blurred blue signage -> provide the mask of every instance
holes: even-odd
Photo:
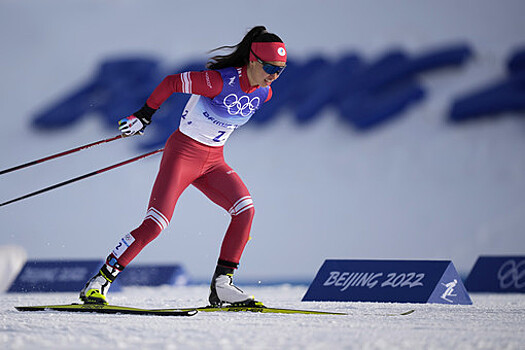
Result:
[[[118,280],[122,286],[149,286],[172,285],[186,285],[188,281],[188,278],[187,274],[181,265],[176,264],[156,265],[153,264],[149,265],[133,265],[133,264],[126,267],[118,276]]]
[[[346,301],[379,302],[434,303],[447,304],[473,304],[454,266],[451,261],[386,260],[326,260],[321,267],[302,300],[303,301]]]
[[[473,292],[519,293],[525,293],[525,256],[480,256],[477,260],[472,270],[466,280],[465,285],[468,291]]]
[[[8,291],[13,293],[28,292],[79,292],[90,278],[96,274],[105,261],[97,260],[51,260],[47,261],[37,260],[26,261],[26,263],[10,287]],[[112,291],[119,291],[119,285],[114,283],[112,286]]]
[[[282,110],[292,111],[296,124],[309,123],[322,114],[323,109],[330,107],[337,111],[342,122],[362,131],[373,129],[399,116],[410,106],[423,100],[427,92],[418,80],[419,75],[440,69],[461,66],[473,55],[467,44],[459,44],[442,47],[417,54],[411,55],[399,49],[390,50],[370,61],[365,61],[358,53],[347,53],[335,60],[329,60],[323,57],[314,57],[300,62],[291,58],[281,78],[272,83],[274,94],[271,100],[253,116],[249,124],[255,126],[270,123]],[[70,92],[36,112],[32,125],[39,129],[51,129],[68,127],[87,115],[101,118],[108,127],[115,130],[117,121],[141,108],[148,97],[165,76],[186,71],[204,70],[205,63],[202,59],[170,69],[162,66],[158,59],[148,57],[124,57],[101,62],[90,79],[73,88]],[[189,96],[184,94],[173,94],[161,107],[154,117],[154,122],[146,132],[148,136],[142,148],[150,148],[162,146],[172,132],[176,130],[182,111]]]
[[[525,112],[525,47],[521,47],[511,54],[507,61],[506,75],[495,82],[491,83],[487,86],[478,89],[454,100],[451,107],[449,118],[452,121],[459,122],[466,121],[482,117],[497,115],[507,112]]]

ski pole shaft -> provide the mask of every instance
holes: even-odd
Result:
[[[65,181],[22,196],[8,201],[3,203],[0,203],[0,207],[32,197],[52,190],[87,178],[91,177],[95,175],[101,174],[108,171],[134,162],[161,152],[165,149],[157,149],[157,150],[146,153],[111,166],[88,173]]]
[[[126,137],[125,135],[119,135],[114,137],[84,145],[65,151],[55,154],[39,159],[23,164],[7,169],[0,171],[0,175],[1,175],[22,169],[54,159],[70,154],[83,150],[87,149],[91,147],[105,143],[108,143],[112,141]]]

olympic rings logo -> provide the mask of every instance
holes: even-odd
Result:
[[[509,288],[513,286],[517,289],[525,288],[525,260],[520,261],[517,265],[514,260],[508,260],[501,266],[498,272],[497,276],[499,280],[500,284],[500,288],[505,289]]]
[[[223,103],[226,107],[229,114],[234,115],[240,114],[241,116],[246,117],[252,114],[259,107],[260,103],[260,97],[255,97],[252,99],[245,95],[240,98],[235,94],[231,93],[224,98]]]

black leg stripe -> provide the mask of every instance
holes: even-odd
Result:
[[[224,260],[220,259],[219,259],[217,264],[221,266],[227,267],[230,268],[237,269],[239,264]]]

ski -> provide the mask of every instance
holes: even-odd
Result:
[[[415,312],[415,309],[412,309],[410,310],[398,313],[394,313],[386,314],[386,316],[404,316],[409,315]]]
[[[228,306],[222,307],[204,306],[206,307],[188,308],[183,308],[179,310],[183,311],[196,310],[200,312],[242,312],[265,313],[294,314],[305,314],[328,315],[347,315],[349,314],[338,312],[321,311],[309,310],[293,309],[275,308],[263,306]]]
[[[204,306],[206,307],[184,308],[179,309],[183,311],[196,310],[202,312],[243,312],[266,313],[294,314],[304,314],[327,315],[343,315],[352,316],[353,314],[341,312],[324,311],[293,309],[275,308],[263,306],[228,306],[222,307]],[[403,316],[412,314],[416,310],[413,309],[402,312],[396,313],[392,313],[384,314],[384,316]]]
[[[189,308],[167,309],[147,309],[123,306],[95,304],[75,304],[29,306],[14,306],[19,311],[49,311],[72,312],[85,312],[107,314],[145,315],[160,316],[192,316],[199,312],[241,312],[264,313],[291,314],[335,315],[346,315],[351,316],[354,314],[340,312],[309,310],[298,309],[276,308],[261,306],[232,306],[216,307],[210,306]],[[403,316],[411,314],[416,311],[412,309],[404,312],[383,314],[385,316]]]
[[[175,309],[146,309],[122,306],[95,304],[65,304],[63,305],[52,305],[30,306],[14,306],[19,311],[46,311],[75,312],[83,312],[107,314],[145,315],[160,316],[194,316],[198,311],[194,309],[187,309],[183,310]]]

